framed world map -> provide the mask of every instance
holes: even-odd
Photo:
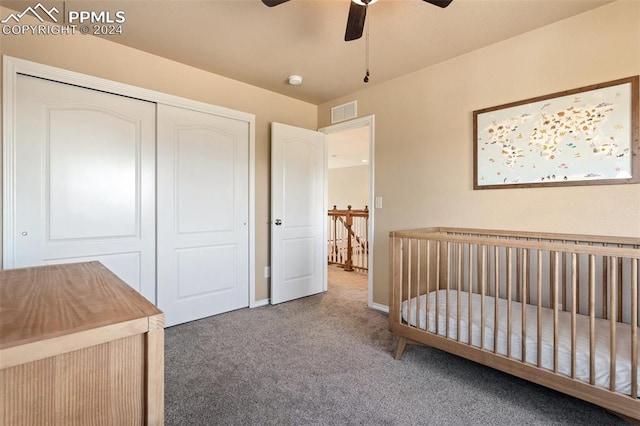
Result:
[[[634,76],[503,105],[474,111],[474,189],[576,185],[640,183],[640,173],[638,76]]]

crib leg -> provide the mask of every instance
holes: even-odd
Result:
[[[407,340],[407,339],[403,337],[399,337],[394,359],[399,360],[402,356],[406,346]]]

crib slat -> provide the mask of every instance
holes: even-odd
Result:
[[[527,289],[523,290],[523,299],[522,303],[525,304],[530,304],[530,291],[532,291],[532,287],[528,285]],[[524,271],[525,275],[526,278],[522,278],[525,279],[530,279],[531,275],[531,268],[530,263],[528,260],[523,266]]]
[[[431,241],[427,239],[426,244],[426,287],[427,285],[426,294],[425,313],[426,317],[425,326],[427,331],[431,330],[430,329],[430,303],[431,281]]]
[[[538,253],[537,260],[537,366],[541,368],[542,362],[542,290],[543,284],[542,280],[543,270],[543,261],[542,257],[540,253]]]
[[[610,305],[611,313],[609,318],[610,328],[610,390],[615,392],[616,382],[616,349],[617,351],[616,342],[617,344],[616,335],[616,324],[617,314],[616,316],[617,305],[616,301],[617,295],[617,284],[616,261],[615,257],[610,257],[610,268],[611,266],[610,275]]]
[[[390,273],[391,282],[393,287],[391,297],[392,301],[392,305],[390,308],[390,316],[395,319],[398,323],[402,324],[403,283],[403,270],[402,247],[403,239],[393,235],[392,240],[392,246],[390,252],[390,260],[391,264]]]
[[[549,268],[548,275],[549,275],[548,279],[550,302],[552,309],[556,305],[557,299],[554,292],[554,283],[555,265],[553,252],[549,251]]]
[[[500,273],[499,250],[498,246],[494,246],[494,278],[495,282],[494,299],[494,325],[493,352],[497,353],[498,348],[499,324],[498,317],[499,319],[499,311],[498,304],[500,293]]]
[[[456,338],[459,342],[461,338],[460,334],[461,312],[461,293],[463,289],[462,286],[462,279],[463,271],[462,269],[463,265],[464,245],[459,242],[458,245],[457,270],[457,275],[458,279],[457,284],[457,295],[456,332]]]
[[[631,394],[632,398],[638,398],[638,316],[638,287],[639,283],[638,270],[639,259],[633,259],[631,267],[631,330],[631,361],[632,365],[631,372]]]
[[[511,345],[512,323],[512,308],[511,304],[512,294],[512,272],[513,274],[512,265],[512,248],[508,246],[506,252],[507,274],[507,316],[507,357],[510,358],[511,356]]]
[[[421,252],[422,240],[416,240],[416,327],[421,328],[420,324],[421,300],[420,302],[421,290],[421,265],[422,261]],[[428,304],[428,292],[424,302]]]
[[[590,384],[595,385],[595,305],[596,301],[595,296],[595,255],[589,255],[589,330],[590,358],[589,356],[590,368]]]
[[[521,273],[522,275],[521,266],[522,262],[521,257],[521,251],[524,249],[519,249],[517,250],[516,251],[516,301],[520,302],[521,304],[523,301],[521,295],[521,289],[522,285],[521,280]]]
[[[472,346],[472,318],[473,306],[472,302],[473,286],[473,246],[470,242],[469,247],[469,263],[468,267],[469,281],[469,290],[467,294],[468,298],[468,344]]]
[[[567,251],[562,253],[561,270],[561,281],[562,279],[561,286],[562,300],[561,304],[562,310],[566,311],[568,310],[567,295],[568,288],[567,283],[567,279],[565,267],[568,261],[568,255]],[[561,242],[566,243],[566,239]]]
[[[580,308],[581,290],[581,285],[578,285],[577,288],[576,298],[571,302],[576,304],[576,310],[579,314],[581,312]],[[577,259],[576,278],[576,282],[580,283],[580,259],[581,259],[578,255]]]
[[[414,239],[407,239],[406,242],[407,266],[406,274],[407,298],[407,319],[409,324],[411,323],[412,313],[413,310],[411,305],[412,297],[413,297],[412,293],[412,247]],[[419,318],[416,312],[416,327],[419,327]]]
[[[522,362],[526,362],[526,311],[524,301],[522,301],[522,325],[521,336],[522,358]],[[522,277],[522,294],[525,295],[528,293],[527,284],[527,277],[526,275],[528,255],[528,249],[524,248],[523,247],[521,260],[523,264],[522,269],[523,276]]]
[[[577,324],[577,305],[576,301],[577,293],[577,269],[578,271],[577,255],[573,252],[571,255],[571,294],[570,298],[571,302],[571,377],[575,379],[576,375],[576,346]]]
[[[440,272],[441,250],[441,243],[438,239],[436,242],[436,254],[435,252],[436,258],[435,266],[436,286],[435,292],[436,297],[435,310],[435,330],[436,334],[439,334],[440,328],[440,318],[439,314],[440,310],[439,308]]]
[[[622,286],[623,280],[623,259],[618,257],[617,267],[618,277],[617,279],[619,284],[618,289],[618,293],[617,297],[618,303],[618,309],[617,307],[618,314],[617,321],[622,323],[623,319],[623,284]],[[621,244],[616,245],[620,248],[624,246]]]
[[[487,257],[486,252],[487,246],[483,244],[481,247],[481,260],[480,267],[481,271],[480,276],[480,286],[481,308],[481,315],[480,338],[480,346],[483,350],[485,347],[485,302],[486,280],[486,259]]]
[[[554,372],[558,373],[558,361],[559,339],[558,307],[558,295],[559,273],[559,253],[555,251],[552,253],[553,265],[552,272],[553,270],[552,285],[552,293],[554,302],[553,307],[554,336],[553,349],[553,358]]]
[[[607,260],[605,256],[603,256],[602,261],[602,281],[603,285],[602,286],[602,300],[603,310],[602,317],[605,319],[610,319],[609,315],[608,304],[609,306],[608,297],[608,290],[607,286],[608,280],[608,269]]]
[[[445,296],[446,294],[445,317],[445,334],[448,339],[449,335],[449,328],[450,308],[449,297],[450,285],[451,257],[451,244],[448,240],[445,245],[446,263],[446,277],[445,279],[446,283]]]

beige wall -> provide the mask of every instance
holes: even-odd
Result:
[[[347,167],[328,169],[328,208],[332,209],[334,205],[339,209],[347,209],[347,205],[351,205],[353,209],[362,209],[369,204],[369,166],[357,166],[353,167]]]
[[[620,1],[591,11],[399,78],[320,105],[318,125],[328,125],[331,107],[357,98],[359,116],[375,114],[375,194],[383,197],[383,209],[375,211],[374,303],[388,304],[388,234],[390,230],[429,226],[452,226],[629,236],[640,237],[640,185],[611,185],[520,189],[472,190],[472,111],[479,109],[606,81],[640,74],[640,1]],[[376,81],[374,67],[371,80]]]
[[[623,77],[640,74],[640,2],[623,0],[574,17],[330,102],[318,107],[91,36],[0,36],[0,53],[251,113],[256,114],[256,300],[268,298],[268,281],[263,278],[263,268],[269,263],[269,122],[276,121],[311,129],[328,125],[331,107],[357,98],[360,116],[376,114],[375,170],[376,194],[382,196],[384,208],[376,212],[375,227],[374,302],[386,305],[388,300],[387,236],[390,230],[434,225],[635,236],[640,236],[640,185],[621,185],[472,191],[472,111],[478,109]],[[7,16],[8,10],[0,7],[0,16]]]
[[[310,129],[317,129],[317,107],[313,105],[191,67],[102,39],[84,35],[70,36],[5,36],[0,34],[0,52],[7,55],[107,79],[161,92],[179,96],[254,114],[256,118],[256,262],[256,301],[268,298],[268,280],[264,278],[264,267],[269,264],[269,174],[270,152],[269,123],[275,121]],[[0,7],[0,16],[7,16],[10,11]]]

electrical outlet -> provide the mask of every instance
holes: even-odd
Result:
[[[264,271],[264,277],[266,278],[270,278],[270,266],[265,266]]]

